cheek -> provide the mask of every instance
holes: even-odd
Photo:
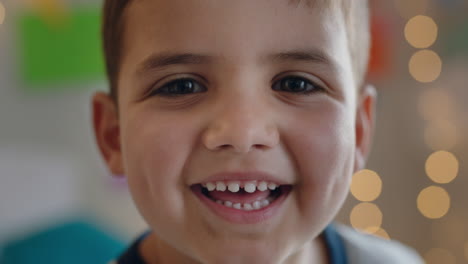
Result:
[[[123,122],[122,152],[129,185],[133,198],[142,214],[148,222],[172,221],[176,222],[184,217],[184,196],[186,187],[181,176],[185,161],[190,152],[191,140],[188,123],[183,120],[174,120],[169,117],[161,117],[155,114],[139,112],[133,119],[131,115]],[[157,214],[156,211],[165,213]]]
[[[307,115],[309,116],[303,120],[299,121],[293,126],[297,128],[290,136],[292,150],[301,179],[301,183],[298,192],[298,206],[302,213],[316,218],[318,215],[330,218],[330,215],[334,215],[341,206],[348,192],[354,162],[355,140],[354,120],[350,114],[351,111],[338,107]]]

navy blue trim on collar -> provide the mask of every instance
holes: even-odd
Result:
[[[342,239],[338,233],[333,225],[334,224],[330,224],[322,233],[326,243],[328,250],[328,254],[331,264],[348,264],[348,261],[346,251],[343,240]]]
[[[141,244],[141,242],[152,232],[148,231],[147,231],[136,240],[135,240],[129,248],[118,258],[117,263],[118,264],[145,264],[145,263],[142,257],[139,252],[139,248]]]

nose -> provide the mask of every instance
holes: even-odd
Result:
[[[206,148],[212,151],[217,151],[221,150],[230,151],[237,153],[247,153],[255,149],[262,150],[266,150],[274,147],[279,141],[279,135],[278,130],[273,120],[273,113],[265,106],[255,100],[243,98],[237,100],[233,98],[219,107],[211,116],[213,117],[203,135],[203,142]]]

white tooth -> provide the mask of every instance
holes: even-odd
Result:
[[[262,207],[264,207],[268,206],[270,202],[266,199],[265,199],[262,201],[261,202]]]
[[[237,209],[241,209],[241,204],[239,203],[237,203],[233,205],[233,208]]]
[[[216,203],[220,204],[224,204],[223,203],[221,200],[217,200]]]
[[[246,203],[243,205],[243,209],[247,211],[249,211],[253,209],[252,205],[248,203]]]
[[[216,189],[216,185],[214,183],[208,182],[207,184],[206,182],[206,186],[208,190],[208,191],[212,191]]]
[[[232,207],[233,205],[233,203],[229,201],[225,201],[224,204],[224,205],[228,207]]]
[[[216,185],[216,190],[219,191],[226,191],[226,187],[227,188],[225,184],[222,182],[217,182]]]
[[[240,186],[239,182],[230,182],[229,181],[228,186],[229,191],[236,193],[240,190]]]
[[[259,201],[255,201],[253,204],[253,208],[256,209],[260,209],[261,207],[261,202]]]
[[[274,183],[270,183],[269,182],[268,187],[270,190],[275,190],[277,187],[278,186]]]
[[[244,186],[244,190],[249,193],[254,193],[256,191],[256,187],[255,183],[251,182],[247,183]]]
[[[258,190],[261,191],[265,191],[268,189],[268,185],[267,182],[262,181],[262,182],[259,183],[257,187]]]

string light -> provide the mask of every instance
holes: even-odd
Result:
[[[353,208],[350,215],[350,221],[353,228],[360,230],[366,230],[370,233],[376,233],[380,227],[382,223],[383,215],[381,211],[378,206],[372,203],[360,203]]]
[[[430,155],[427,160],[425,165],[425,169],[427,174],[430,179],[437,183],[443,184],[448,183],[452,181],[457,177],[459,168],[459,163],[456,157],[452,153],[445,151],[439,151]]]
[[[414,79],[422,83],[429,83],[434,81],[440,76],[442,68],[442,62],[438,54],[433,51],[429,50],[420,50],[415,53],[411,58],[409,64],[409,69],[410,73]]]
[[[410,45],[416,48],[422,49],[427,48],[434,44],[437,38],[438,32],[438,27],[436,23],[435,23],[433,19],[427,16],[418,15],[410,19],[407,23],[404,30],[406,39]]]
[[[356,199],[360,201],[367,202],[373,201],[378,198],[381,193],[382,187],[382,182],[378,174],[371,170],[361,170],[353,175],[350,189],[352,194]]]
[[[437,219],[442,217],[446,215],[450,207],[450,197],[446,190],[440,187],[436,186],[429,186],[421,191],[417,198],[417,206],[420,212],[426,217],[432,219]]]

